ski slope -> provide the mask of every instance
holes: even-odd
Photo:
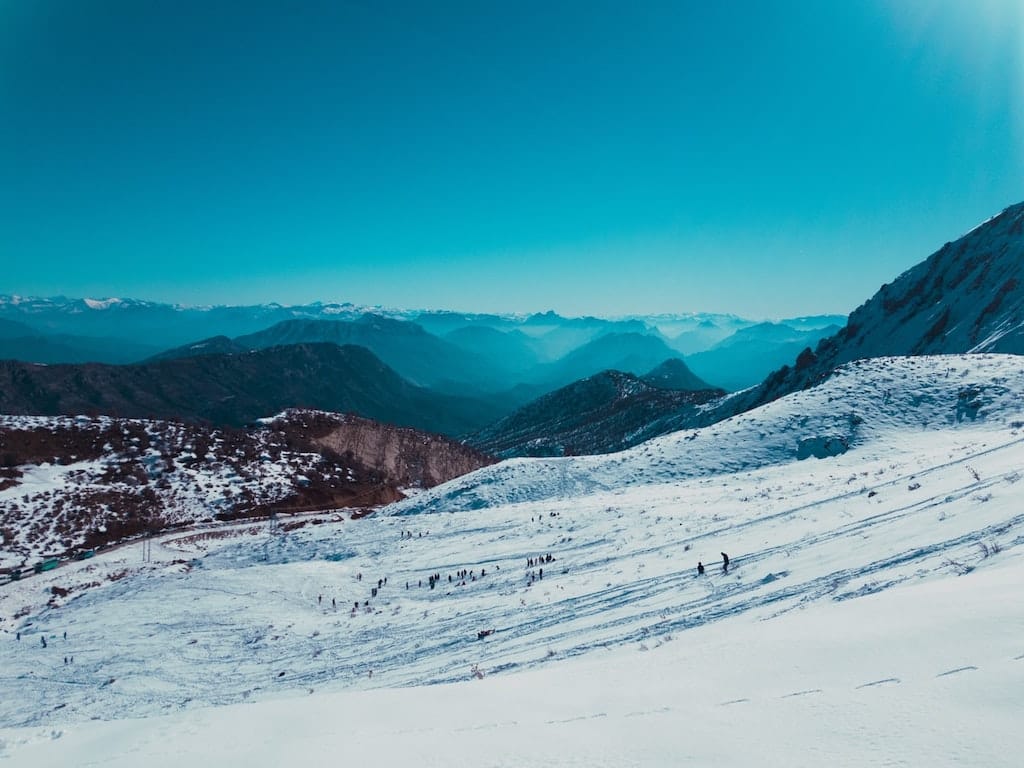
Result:
[[[978,355],[864,361],[846,366],[821,385],[704,430],[675,433],[616,455],[553,460],[515,460],[488,467],[357,521],[328,516],[286,533],[251,523],[216,532],[167,534],[154,543],[150,563],[132,546],[0,589],[0,684],[17,695],[0,698],[0,755],[18,764],[170,765],[190,756],[247,766],[342,757],[378,765],[438,764],[463,757],[485,765],[517,765],[536,758],[553,765],[803,764],[1016,765],[1024,742],[1016,727],[1024,681],[1024,614],[1017,594],[1024,575],[1024,358]],[[728,575],[717,564],[724,549],[733,560]]]

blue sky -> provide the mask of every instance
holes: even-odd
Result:
[[[123,296],[187,303],[346,301],[393,306],[610,315],[647,312],[726,311],[757,318],[851,310],[901,272],[1024,194],[1024,12],[1016,0],[861,2],[376,2],[274,3],[0,0],[0,293]]]

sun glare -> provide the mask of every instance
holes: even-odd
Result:
[[[966,83],[983,113],[997,118],[1001,114],[1012,123],[1018,152],[1024,152],[1024,2],[1019,0],[916,0],[912,2],[885,0],[885,8],[907,50],[938,75],[958,74],[957,80]]]

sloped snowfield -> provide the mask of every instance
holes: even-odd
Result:
[[[849,365],[824,384],[705,430],[676,433],[613,456],[504,462],[414,497],[372,517],[273,534],[267,526],[236,526],[234,536],[167,535],[154,545],[153,563],[142,567],[131,548],[0,589],[0,684],[0,754],[19,764],[179,765],[182,758],[246,766],[356,758],[372,765],[446,765],[458,758],[485,765],[750,765],[1019,765],[1024,744],[1017,721],[1024,708],[1024,548],[1024,357],[981,355],[867,361]],[[46,608],[53,586],[89,583],[102,583]],[[718,563],[723,549],[733,560],[728,575]]]

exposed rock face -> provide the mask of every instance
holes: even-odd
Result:
[[[364,465],[373,467],[387,476],[401,488],[429,488],[494,462],[492,458],[472,448],[439,435],[383,424],[356,416],[306,411],[290,411],[284,416],[293,426],[301,422],[309,446],[326,453],[333,453],[352,458]],[[275,420],[270,423],[271,428],[277,427],[279,422]]]

